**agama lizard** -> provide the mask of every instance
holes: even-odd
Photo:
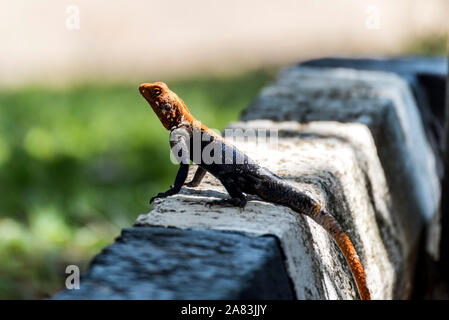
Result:
[[[216,177],[223,185],[231,198],[209,202],[209,205],[220,204],[225,204],[244,208],[247,202],[246,195],[256,195],[265,201],[289,207],[294,211],[308,216],[324,228],[334,240],[343,254],[349,266],[356,283],[361,300],[370,300],[370,293],[366,283],[365,272],[358,255],[352,243],[339,224],[333,216],[322,208],[317,202],[289,183],[285,180],[258,164],[218,134],[208,128],[195,119],[181,99],[162,82],[140,84],[139,91],[148,102],[165,128],[170,131],[170,143],[172,151],[180,166],[173,185],[168,191],[158,194],[150,200],[150,204],[155,198],[162,198],[177,194],[185,183],[191,161],[197,164],[198,168],[192,180],[186,184],[189,188],[198,186],[207,172]],[[203,161],[193,152],[195,148],[190,148],[194,142],[195,132],[201,133],[200,155],[204,149],[215,150],[210,144],[215,147],[222,151],[221,161]],[[244,159],[237,163],[236,158]]]

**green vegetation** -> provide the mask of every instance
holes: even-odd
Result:
[[[447,54],[448,34],[445,32],[441,32],[443,33],[430,34],[426,36],[422,36],[415,38],[411,39],[409,43],[406,44],[404,51],[409,55],[437,56],[446,56]]]
[[[148,201],[151,196],[169,187],[178,168],[169,161],[168,134],[137,90],[138,83],[108,85],[88,84],[65,89],[51,89],[43,87],[29,87],[11,91],[0,90],[0,298],[45,298],[64,287],[66,266],[73,263],[85,269],[87,261],[120,234],[121,228],[130,226],[140,214],[150,211]],[[260,71],[234,77],[222,78],[203,78],[169,82],[169,86],[182,97],[195,116],[212,128],[222,129],[228,122],[238,119],[240,111],[248,105],[264,84],[272,78],[272,72]]]

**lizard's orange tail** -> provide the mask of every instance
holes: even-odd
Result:
[[[349,238],[344,232],[340,232],[334,239],[342,252],[350,268],[356,283],[359,293],[361,300],[369,300],[371,299],[369,290],[366,283],[366,276],[364,270],[357,253],[352,243]]]
[[[323,227],[332,237],[337,244],[344,256],[349,266],[357,286],[360,297],[363,300],[369,300],[371,299],[369,290],[366,283],[366,276],[362,265],[358,255],[353,245],[348,236],[344,233],[339,224],[333,216],[323,210],[319,210],[319,213],[309,216],[315,221]]]
[[[364,270],[357,253],[352,243],[349,238],[344,232],[336,219],[330,214],[321,208],[321,206],[298,189],[290,185],[284,179],[278,179],[267,184],[266,188],[259,188],[257,195],[267,201],[287,206],[298,213],[306,215],[310,217],[327,231],[332,237],[345,257],[357,286],[358,291],[361,299],[366,300],[370,300],[370,293],[366,283],[366,278]]]

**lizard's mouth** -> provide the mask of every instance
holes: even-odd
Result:
[[[147,84],[141,84],[139,87],[139,91],[144,98],[149,102],[151,101],[151,97],[149,89],[147,88]]]
[[[139,90],[142,95],[144,95],[144,93],[146,90],[146,84],[144,83],[139,86]]]

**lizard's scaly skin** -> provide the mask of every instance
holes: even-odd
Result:
[[[256,195],[266,201],[286,206],[299,213],[309,216],[330,234],[342,252],[349,266],[356,283],[361,300],[370,300],[370,293],[366,283],[366,276],[358,255],[352,243],[333,216],[321,208],[321,206],[301,191],[267,169],[259,165],[245,154],[194,118],[182,100],[162,82],[140,84],[139,91],[151,106],[163,125],[177,139],[171,140],[171,146],[176,143],[183,143],[187,146],[192,145],[195,129],[207,138],[201,140],[201,155],[204,148],[210,144],[218,144],[222,153],[222,162],[207,164],[203,162],[198,163],[198,169],[192,181],[186,185],[194,187],[199,185],[206,171],[215,176],[223,185],[232,198],[210,203],[226,203],[242,207],[246,204],[246,194]],[[193,155],[193,150],[189,149],[187,158],[180,159],[180,168],[175,180],[174,186],[167,191],[159,194],[151,199],[166,197],[178,193],[184,184],[187,177],[189,161],[195,162]],[[244,161],[236,163],[235,159],[239,157]]]

